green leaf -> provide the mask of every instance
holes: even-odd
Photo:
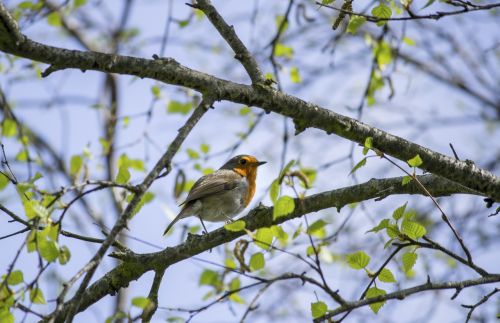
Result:
[[[351,16],[350,20],[349,18],[349,23],[347,27],[347,32],[352,34],[356,34],[359,28],[366,22],[366,18],[365,17],[357,16]]]
[[[399,207],[394,211],[392,216],[396,221],[400,219],[403,215],[405,211],[407,205],[407,201],[405,204]]]
[[[319,302],[311,303],[311,312],[313,319],[315,319],[323,316],[327,313],[328,309],[327,305],[323,302],[321,301],[317,301]]]
[[[208,144],[202,143],[200,146],[200,151],[205,154],[208,154],[210,150],[210,146]]]
[[[359,251],[354,253],[346,255],[347,261],[350,267],[357,270],[365,268],[369,263],[370,261],[370,256],[369,256],[363,251]]]
[[[280,193],[281,188],[280,187],[279,179],[275,179],[272,183],[270,187],[270,196],[271,200],[273,203],[275,205]]]
[[[80,7],[85,5],[87,2],[87,0],[74,0],[73,3],[74,8],[76,9]]]
[[[146,192],[142,197],[141,199],[135,208],[131,216],[135,216],[141,209],[144,205],[150,202],[154,199],[155,196],[154,193],[150,192]],[[127,197],[127,201],[130,202],[132,199],[134,195],[132,194]]]
[[[377,63],[381,70],[383,70],[387,65],[391,63],[392,59],[392,50],[390,46],[387,42],[383,41],[379,43],[374,47],[374,53],[376,57]]]
[[[396,283],[396,280],[393,274],[389,269],[385,268],[383,268],[380,273],[379,272],[378,278],[381,282],[394,283]]]
[[[273,233],[271,229],[266,227],[258,229],[255,235],[255,240],[256,245],[265,250],[269,249],[273,239]]]
[[[279,179],[282,179],[285,175],[295,163],[295,160],[290,160],[280,172]]]
[[[40,255],[47,261],[52,262],[59,258],[59,248],[57,242],[50,240],[38,240],[38,247]]]
[[[5,137],[13,137],[17,135],[17,125],[15,121],[13,119],[7,118],[8,119],[4,119],[2,126],[2,135]]]
[[[416,44],[414,40],[408,37],[404,37],[403,40],[404,43],[410,46],[415,46]]]
[[[384,219],[380,221],[378,225],[367,231],[366,233],[373,232],[378,232],[389,227],[390,221],[389,219]]]
[[[12,313],[11,314],[7,308],[2,309],[1,307],[0,309],[0,322],[5,323],[14,323],[14,317]]]
[[[426,230],[425,227],[420,224],[419,223],[407,220],[403,220],[401,228],[401,232],[405,234],[410,238],[414,240],[417,240],[426,234]]]
[[[119,167],[118,173],[115,180],[118,184],[127,184],[130,179],[131,175],[128,169],[128,166],[124,165],[123,165]]]
[[[6,188],[6,187],[9,183],[10,182],[9,178],[5,175],[6,174],[0,173],[0,191]]]
[[[275,225],[271,227],[271,229],[273,236],[277,238],[282,245],[286,245],[288,240],[288,234],[283,229],[280,225]]]
[[[418,153],[416,156],[411,159],[410,159],[406,162],[412,167],[418,167],[424,163]]]
[[[352,170],[350,171],[349,175],[353,174],[355,172],[360,168],[366,165],[366,161],[367,159],[366,157],[364,158],[356,164]]]
[[[301,83],[301,77],[299,73],[299,71],[297,67],[292,67],[290,71],[290,76],[292,83]]]
[[[402,184],[403,186],[406,185],[411,182],[412,178],[412,177],[407,175],[405,176],[404,176],[402,180]]]
[[[71,254],[69,248],[66,246],[62,246],[60,249],[58,260],[61,265],[64,265],[68,263],[71,257]]]
[[[24,280],[23,276],[23,272],[19,270],[15,270],[17,271],[12,271],[8,278],[7,283],[10,285],[16,285],[22,283]]]
[[[247,115],[251,113],[251,108],[247,106],[242,107],[239,111],[239,113],[242,117],[243,116]]]
[[[308,233],[317,237],[321,239],[322,237],[323,239],[326,235],[325,225],[329,224],[328,223],[321,219],[320,219],[311,224],[307,230],[307,234]]]
[[[436,1],[434,0],[428,0],[427,3],[420,9],[424,9],[428,7],[434,3]]]
[[[52,26],[56,27],[60,27],[62,25],[61,22],[61,18],[58,12],[56,11],[54,11],[48,15],[47,18],[47,23]]]
[[[241,220],[237,220],[237,221],[232,222],[224,225],[224,228],[229,231],[236,232],[237,232],[241,231],[245,229],[246,225],[245,221]]]
[[[417,258],[418,258],[416,253],[410,252],[403,254],[402,259],[403,268],[404,272],[408,272],[412,269],[416,262]]]
[[[32,288],[30,291],[30,296],[29,294],[30,301],[34,303],[35,304],[46,304],[46,300],[45,299],[42,291],[38,288]]]
[[[251,270],[254,271],[264,268],[265,264],[265,260],[264,256],[261,252],[257,252],[251,256],[249,265]]]
[[[222,284],[222,283],[217,272],[212,270],[206,269],[205,269],[200,277],[199,281],[199,285],[204,285],[213,286],[217,288]]]
[[[199,159],[200,157],[199,153],[192,149],[188,148],[186,151],[187,154],[190,159]]]
[[[83,165],[83,159],[81,155],[75,155],[71,157],[70,162],[70,174],[73,176],[75,176],[81,169]]]
[[[367,299],[372,298],[386,294],[386,291],[378,288],[376,287],[372,287],[367,291],[365,299],[366,298]],[[385,301],[381,302],[373,303],[369,305],[373,312],[377,314],[380,309],[385,303]]]
[[[334,2],[336,0],[322,0],[322,4],[327,5],[328,5]]]
[[[285,45],[281,43],[278,43],[275,47],[274,51],[274,55],[277,57],[283,57],[287,59],[291,59],[292,58],[294,53],[293,48]]]
[[[192,107],[193,106],[191,102],[183,103],[176,101],[170,101],[167,107],[167,112],[170,113],[177,113],[185,115],[189,113],[191,111]]]
[[[274,220],[280,217],[286,216],[287,215],[293,212],[295,208],[295,203],[293,198],[288,196],[283,196],[277,200],[274,206],[273,211],[273,218]]]
[[[378,18],[385,19],[389,18],[392,16],[392,12],[391,8],[382,3],[380,3],[380,4],[372,9],[372,15]],[[382,21],[377,22],[377,26],[381,26],[387,23],[387,21]]]
[[[386,232],[388,236],[392,239],[396,238],[401,234],[397,225],[393,224],[389,224],[387,228],[386,227]]]
[[[160,86],[155,85],[151,87],[151,91],[155,99],[160,99],[161,95],[161,91],[159,87]]]
[[[143,309],[144,309],[149,305],[150,301],[147,297],[134,297],[136,298],[132,298],[131,302],[133,306]]]

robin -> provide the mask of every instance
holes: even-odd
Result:
[[[203,220],[212,222],[229,221],[247,207],[254,195],[256,187],[257,168],[267,162],[258,160],[254,157],[249,155],[239,155],[232,158],[227,162],[218,170],[213,173],[203,176],[197,180],[189,192],[185,201],[179,205],[183,207],[180,212],[168,226],[164,232],[164,236],[176,222],[181,219],[190,216],[198,216],[206,232],[207,232]]]

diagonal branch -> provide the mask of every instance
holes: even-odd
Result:
[[[231,232],[221,228],[202,236],[190,236],[187,241],[175,247],[169,247],[159,252],[144,254],[137,254],[129,252],[119,253],[113,253],[113,257],[118,258],[124,261],[93,284],[78,297],[75,297],[64,304],[61,311],[63,317],[70,307],[80,303],[75,312],[81,312],[107,295],[116,293],[119,289],[127,286],[132,280],[136,280],[149,271],[162,271],[174,264],[233,240],[245,234],[245,231]],[[339,209],[348,204],[385,196],[389,190],[393,194],[423,194],[418,186],[412,182],[406,185],[401,185],[402,177],[373,180],[361,184],[325,192],[307,197],[296,202],[297,207],[294,212],[286,216],[273,220],[273,208],[260,206],[249,212],[247,216],[242,218],[246,223],[246,228],[251,231],[260,228],[282,223],[309,213],[315,212],[332,207]],[[435,196],[441,196],[460,193],[473,194],[473,192],[445,179],[432,175],[419,176],[420,181],[425,184],[429,191]]]
[[[488,171],[480,168],[470,161],[460,161],[358,121],[260,84],[249,86],[223,80],[201,72],[193,70],[181,65],[173,59],[163,59],[151,60],[125,56],[63,49],[35,42],[22,35],[15,21],[6,9],[0,1],[0,50],[19,56],[51,64],[52,69],[77,68],[83,70],[94,70],[111,73],[133,75],[143,78],[150,78],[171,84],[184,86],[212,96],[213,100],[226,100],[251,106],[256,106],[294,119],[297,135],[308,127],[312,127],[324,130],[328,134],[334,134],[363,145],[367,137],[373,137],[373,147],[402,161],[406,161],[419,154],[423,162],[421,169],[439,175],[490,197],[496,201],[500,201],[500,178]]]
[[[235,53],[235,58],[239,60],[247,72],[251,79],[253,84],[264,83],[265,78],[259,66],[254,58],[243,43],[236,34],[233,26],[228,25],[222,16],[218,12],[214,6],[212,5],[210,0],[198,0],[193,4],[186,4],[192,7],[203,11],[210,21],[227,43],[232,48]]]
[[[179,129],[179,133],[170,145],[167,150],[139,186],[137,191],[124,211],[120,216],[97,252],[89,262],[83,267],[81,271],[70,280],[73,284],[78,278],[85,274],[84,278],[73,298],[74,302],[63,311],[55,311],[54,318],[56,322],[72,321],[74,316],[79,308],[82,298],[91,279],[104,255],[122,229],[126,227],[128,221],[140,202],[143,196],[162,170],[166,168],[170,172],[170,163],[187,136],[205,113],[212,103],[208,98],[204,99],[192,114],[187,121],[184,126]],[[64,293],[68,290],[70,285],[69,284]]]

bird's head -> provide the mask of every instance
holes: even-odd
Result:
[[[232,170],[245,177],[255,179],[258,167],[266,163],[265,161],[258,161],[254,156],[248,155],[239,155],[232,158],[221,167],[221,169],[228,169]]]

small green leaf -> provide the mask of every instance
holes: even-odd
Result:
[[[292,58],[294,53],[293,48],[285,45],[281,43],[278,43],[275,47],[274,51],[274,55],[277,57],[283,57],[287,59],[291,59]]]
[[[47,261],[52,262],[59,258],[59,248],[57,242],[50,240],[39,240],[38,243],[38,247],[40,255]]]
[[[273,181],[270,187],[270,196],[271,200],[275,205],[280,193],[281,188],[280,187],[279,179],[277,179]]]
[[[372,298],[386,294],[386,291],[378,288],[377,287],[373,287],[369,289],[366,294],[366,299]],[[373,312],[377,314],[380,309],[385,303],[385,301],[381,302],[373,303],[369,305]]]
[[[222,283],[217,272],[212,270],[206,269],[202,272],[202,275],[200,276],[199,285],[207,285],[216,287],[220,285]]]
[[[326,233],[325,227],[328,223],[321,219],[320,219],[311,224],[306,232],[317,237],[321,239],[321,238],[325,237]]]
[[[380,3],[380,4],[372,9],[372,15],[378,18],[385,19],[387,19],[391,17],[392,16],[392,12],[391,8],[382,3]],[[388,22],[385,20],[383,20],[378,22],[377,23],[378,26],[382,26]]]
[[[385,268],[383,268],[380,273],[379,272],[378,278],[381,282],[394,283],[396,283],[396,280],[393,274],[389,269]]]
[[[81,155],[75,155],[71,157],[70,162],[70,174],[73,176],[77,175],[83,165],[83,159]]]
[[[327,305],[323,302],[321,301],[317,301],[319,302],[311,303],[311,312],[313,319],[315,319],[323,316],[327,313],[328,309]]]
[[[46,300],[45,299],[42,291],[38,288],[32,288],[30,291],[30,295],[29,297],[31,302],[32,302],[35,304],[46,304]]]
[[[402,184],[403,186],[406,185],[411,182],[412,178],[412,177],[407,175],[405,176],[404,176],[402,180]]]
[[[10,182],[9,178],[4,174],[2,173],[0,173],[0,191],[4,189]]]
[[[239,113],[242,117],[243,116],[247,115],[251,113],[251,108],[247,106],[242,107],[239,111]]]
[[[246,225],[245,221],[241,220],[237,220],[237,221],[232,222],[224,225],[224,228],[229,231],[236,232],[238,232],[244,230]]]
[[[357,16],[351,16],[350,20],[349,18],[349,23],[347,27],[347,32],[352,34],[356,34],[359,28],[366,22],[366,18],[365,17]]]
[[[118,184],[125,184],[129,181],[131,176],[130,171],[129,171],[127,166],[123,165],[119,167],[118,173],[115,180]]]
[[[407,272],[411,270],[415,264],[417,259],[418,258],[416,253],[410,252],[403,254],[402,259],[403,268],[404,272]]]
[[[405,220],[403,220],[401,228],[401,232],[405,234],[410,238],[414,240],[418,240],[426,234],[426,230],[425,227],[416,222]]]
[[[61,18],[58,12],[56,11],[54,11],[48,15],[47,18],[47,23],[52,26],[56,27],[60,27],[62,25],[61,22]]]
[[[210,146],[208,144],[202,143],[200,146],[200,151],[205,154],[208,154],[210,150]]]
[[[436,1],[434,0],[428,0],[427,3],[420,9],[424,9],[428,7],[434,3]]]
[[[58,260],[61,265],[64,265],[68,263],[71,257],[71,254],[69,248],[66,246],[62,246],[60,249]]]
[[[290,71],[290,76],[292,83],[301,83],[301,77],[299,73],[299,71],[297,67],[292,67]]]
[[[74,0],[73,3],[74,8],[76,9],[80,7],[85,5],[87,2],[87,0]]]
[[[167,107],[167,112],[170,113],[177,113],[185,115],[189,113],[191,110],[193,106],[192,103],[188,102],[187,103],[183,103],[176,101],[170,101]]]
[[[408,37],[404,37],[403,40],[404,43],[410,46],[415,46],[416,44],[414,40]]]
[[[280,225],[275,225],[271,227],[271,228],[273,236],[277,238],[282,245],[286,245],[288,240],[288,234],[283,229]]]
[[[17,126],[16,122],[13,119],[7,118],[5,119],[4,120],[2,126],[2,135],[6,137],[13,137],[17,135]]]
[[[350,171],[349,175],[353,174],[355,172],[360,168],[366,165],[366,161],[367,159],[366,157],[364,158],[356,164],[352,170]]]
[[[384,219],[380,221],[379,224],[368,231],[365,233],[371,232],[375,232],[375,233],[380,231],[389,227],[390,220],[388,219]]]
[[[195,159],[199,159],[200,158],[200,154],[196,151],[192,149],[188,148],[186,151],[187,154],[189,158],[195,160]]]
[[[274,206],[273,211],[273,218],[274,220],[280,217],[281,217],[285,216],[293,212],[295,208],[295,204],[294,199],[288,196],[283,196],[277,200]]]
[[[418,153],[416,156],[411,159],[410,159],[406,162],[412,167],[418,167],[422,165],[424,163]]]
[[[366,155],[368,152],[373,146],[373,139],[372,137],[368,137],[365,139],[363,151],[363,155]]]
[[[160,86],[155,85],[151,87],[151,91],[155,99],[160,99],[161,95],[161,91],[159,87]]]
[[[354,269],[362,269],[366,267],[369,264],[370,260],[370,256],[369,256],[363,251],[360,251],[347,255],[347,261],[350,267]]]
[[[24,280],[23,276],[23,272],[19,270],[15,270],[17,271],[12,271],[8,278],[7,283],[10,285],[16,285],[22,283]]]
[[[261,252],[257,252],[251,256],[249,265],[251,270],[254,271],[264,268],[265,264],[265,260],[264,256]]]
[[[132,305],[139,308],[144,309],[149,305],[150,301],[147,297],[136,297],[131,300]]]
[[[405,211],[407,205],[407,201],[405,204],[399,207],[394,211],[392,216],[396,221],[400,219],[403,215]]]
[[[0,308],[0,322],[5,323],[14,323],[14,317],[12,313],[11,314],[7,308]]]
[[[273,233],[271,229],[266,227],[258,229],[255,235],[255,240],[256,245],[265,250],[269,249],[273,239]]]

